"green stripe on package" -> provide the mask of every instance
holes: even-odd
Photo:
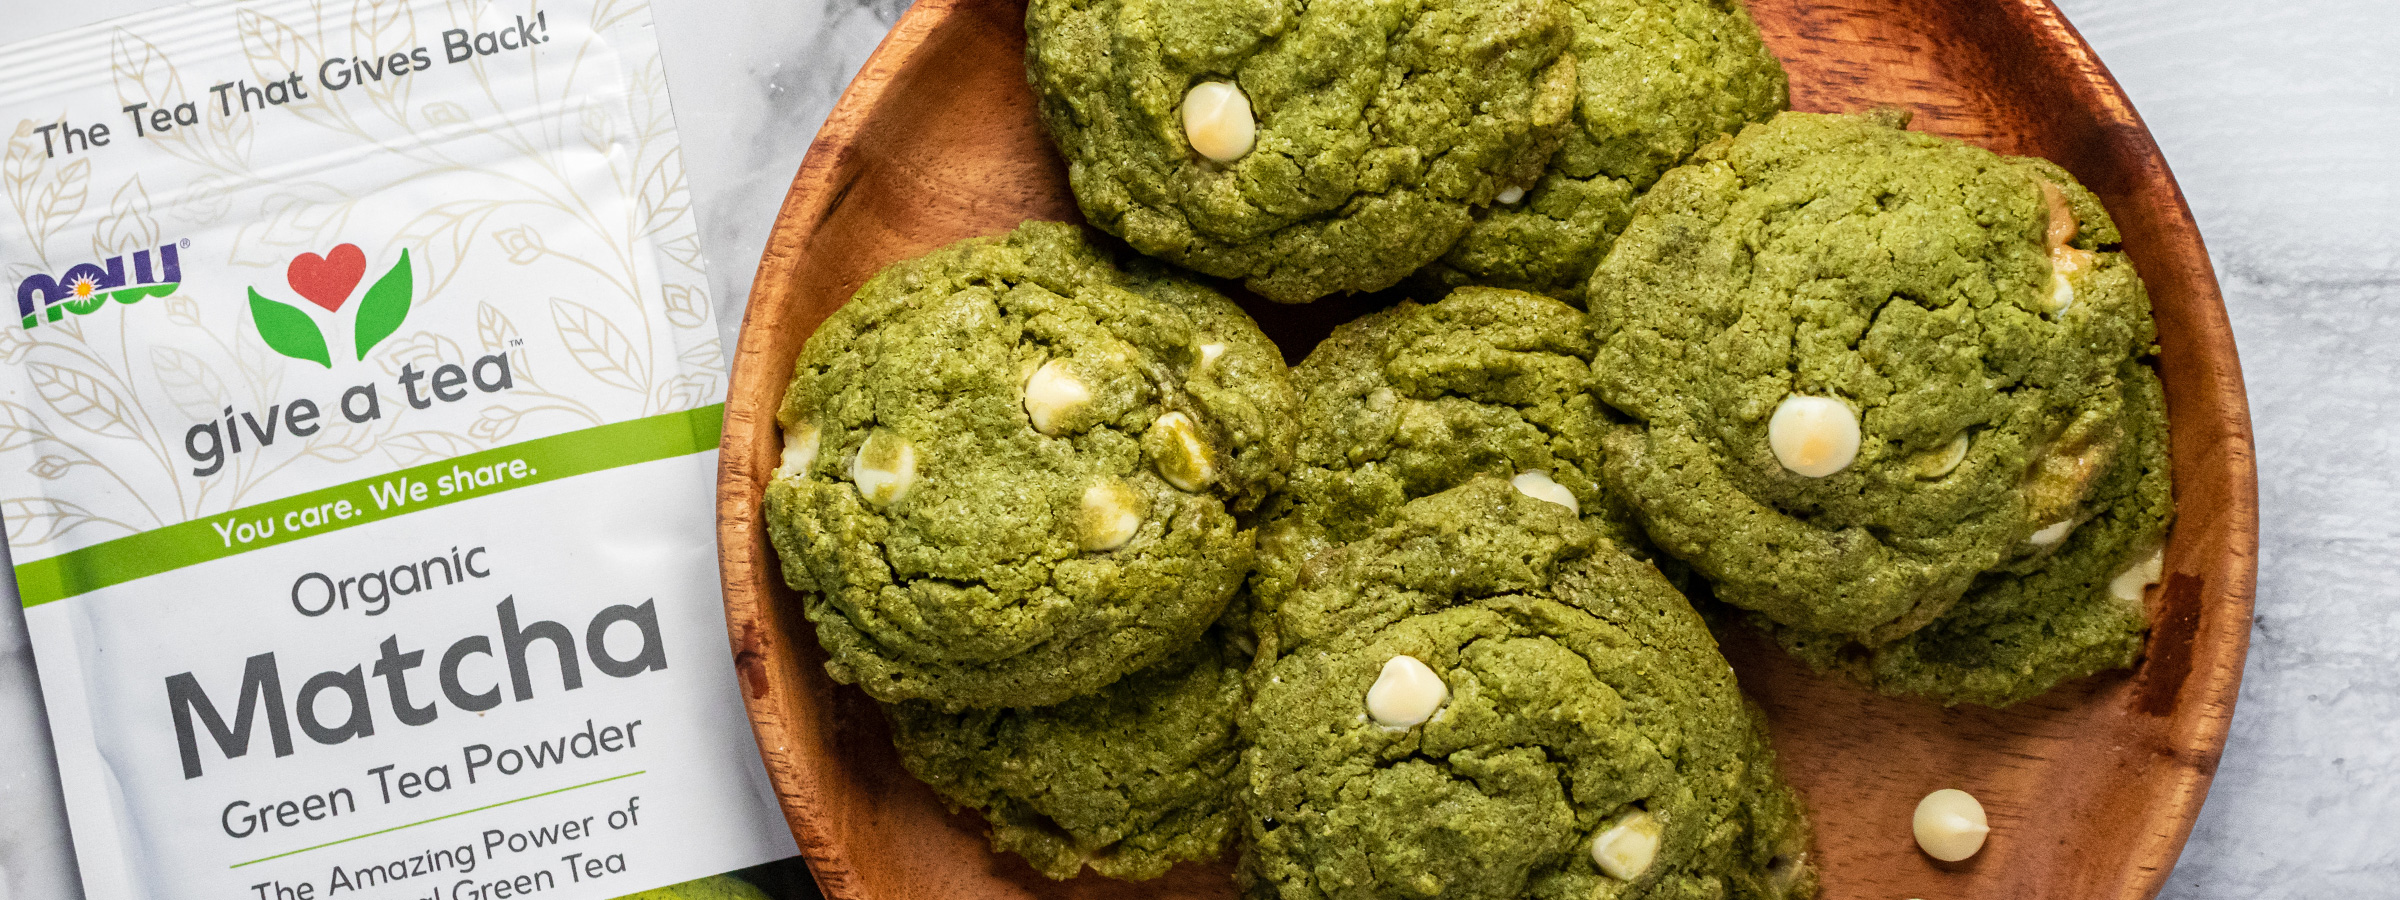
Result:
[[[0,516],[40,674],[84,887],[91,897],[238,900],[612,898],[791,856],[795,849],[766,783],[735,685],[716,578],[713,487],[725,378],[663,74],[640,3],[265,2],[184,5],[17,45],[1,53],[0,277],[16,307],[0,326]]]

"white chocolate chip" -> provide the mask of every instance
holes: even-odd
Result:
[[[1549,502],[1565,507],[1573,514],[1580,515],[1578,502],[1570,490],[1552,479],[1548,473],[1542,470],[1525,470],[1514,476],[1511,481],[1512,486],[1520,493],[1532,498]]]
[[[1922,799],[1915,809],[1912,825],[1916,842],[1928,855],[1946,862],[1957,862],[1974,856],[1983,845],[1990,830],[1983,808],[1972,795],[1957,789],[1936,790]]]
[[[1213,371],[1217,363],[1226,351],[1227,346],[1219,341],[1201,345],[1198,349],[1198,371],[1205,374]]]
[[[1630,882],[1641,876],[1653,863],[1660,845],[1662,829],[1657,820],[1646,811],[1637,811],[1599,833],[1591,842],[1591,853],[1600,870],[1611,878]]]
[[[1144,520],[1140,509],[1141,497],[1129,486],[1114,478],[1089,486],[1081,495],[1078,525],[1078,546],[1087,551],[1105,551],[1118,549],[1129,543],[1142,526]]]
[[[2163,575],[2163,547],[2153,550],[2114,577],[2110,584],[2110,594],[2117,599],[2131,603],[2140,603],[2148,586],[2159,583]]]
[[[1917,465],[1917,476],[1924,479],[1938,479],[1954,471],[1963,461],[1970,447],[1970,440],[1967,434],[1962,432],[1942,449],[1920,458]]]
[[[1848,405],[1839,399],[1795,394],[1786,397],[1771,416],[1768,425],[1769,446],[1785,469],[1806,477],[1824,477],[1841,471],[1853,462],[1860,445],[1861,434],[1857,418]]]
[[[1078,380],[1062,359],[1051,359],[1038,368],[1028,379],[1023,388],[1024,407],[1035,429],[1046,435],[1057,435],[1065,418],[1090,401],[1092,396],[1088,388]]]
[[[2077,523],[2072,520],[2067,520],[2052,524],[2036,531],[2028,539],[2029,543],[2038,548],[2046,549],[2058,545],[2071,533]]]
[[[2080,225],[2062,189],[2046,180],[2041,185],[2048,216],[2045,238],[2053,273],[2050,292],[2043,302],[2043,312],[2054,316],[2064,314],[2074,303],[2076,296],[2070,277],[2093,263],[2094,254],[2069,245],[2079,230]]]
[[[887,508],[899,502],[913,486],[916,480],[916,462],[913,444],[893,432],[878,428],[861,445],[851,464],[851,479],[862,497],[869,503],[879,508]]]
[[[1256,134],[1256,123],[1249,100],[1236,85],[1225,82],[1201,82],[1190,89],[1182,106],[1182,115],[1185,134],[1192,148],[1203,156],[1218,163],[1230,163],[1243,157],[1252,149]]]
[[[1165,435],[1165,444],[1154,462],[1160,475],[1179,490],[1196,493],[1208,486],[1214,479],[1214,469],[1205,443],[1200,436],[1196,425],[1185,413],[1172,411],[1159,416],[1152,427]]]
[[[1513,205],[1522,200],[1526,193],[1524,188],[1516,186],[1509,186],[1498,191],[1495,198],[1500,203],[1506,205]]]
[[[1366,693],[1365,702],[1367,712],[1377,723],[1389,730],[1405,730],[1428,721],[1448,698],[1447,686],[1438,675],[1417,658],[1399,654],[1387,660],[1375,682]]]
[[[791,478],[804,476],[814,463],[820,447],[820,430],[813,424],[805,424],[796,429],[785,429],[784,434],[784,444],[781,455],[781,464],[774,474],[775,478]]]

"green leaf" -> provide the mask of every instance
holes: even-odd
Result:
[[[249,292],[251,310],[260,336],[271,349],[286,357],[316,362],[330,369],[330,356],[325,339],[316,324],[303,312],[293,307],[266,298],[252,288]]]
[[[413,277],[407,249],[403,249],[399,261],[368,290],[356,314],[355,345],[358,359],[363,361],[373,346],[397,331],[409,313],[413,292]]]

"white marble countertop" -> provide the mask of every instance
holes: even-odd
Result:
[[[2123,83],[2172,162],[2210,247],[2240,344],[2256,429],[2264,519],[2256,625],[2238,712],[2213,789],[2165,898],[2377,897],[2400,891],[2400,709],[2400,553],[2400,355],[2389,347],[2400,332],[2400,51],[2400,23],[2385,0],[2062,0],[2061,4]],[[653,0],[717,303],[730,342],[769,225],[811,136],[853,72],[905,6],[905,0]],[[18,607],[0,601],[0,900],[71,900],[78,895]],[[12,34],[35,35],[157,6],[156,0],[0,0]]]

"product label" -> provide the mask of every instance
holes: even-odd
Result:
[[[714,548],[713,479],[724,379],[663,78],[642,3],[270,2],[182,7],[18,44],[1,53],[0,287],[13,287],[14,315],[0,317],[0,512],[39,665],[85,887],[93,898],[488,900],[609,898],[788,856],[794,852],[751,740],[726,646]]]

